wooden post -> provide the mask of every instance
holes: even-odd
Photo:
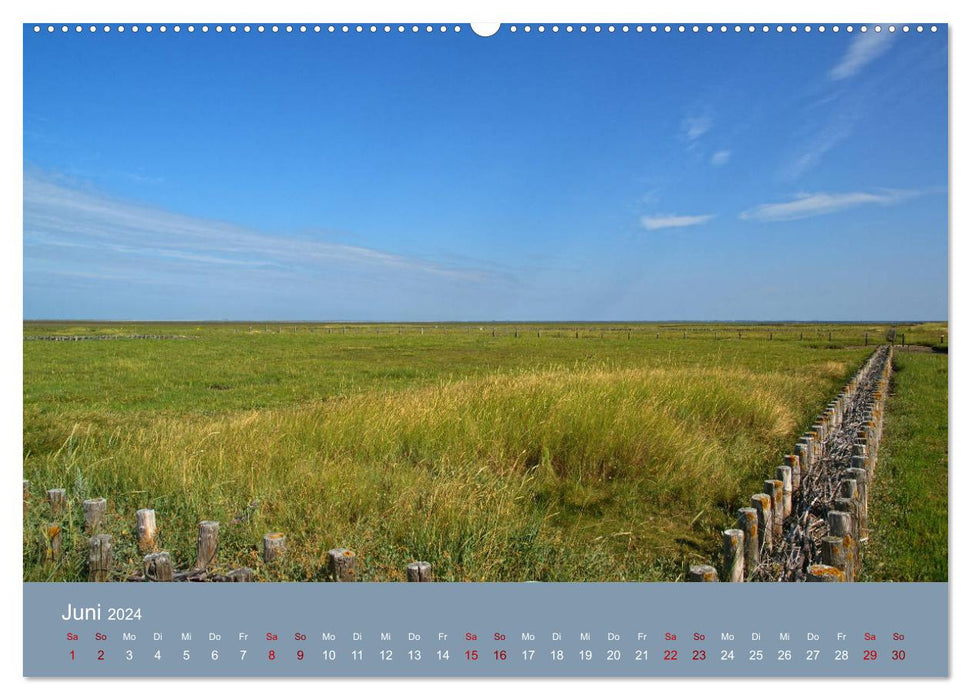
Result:
[[[868,538],[868,474],[865,468],[856,467],[846,470],[846,474],[856,482],[858,494],[858,508],[860,539],[864,540]]]
[[[772,549],[773,517],[772,497],[764,493],[752,495],[751,500],[752,507],[757,511],[759,543],[760,551],[769,551]]]
[[[60,525],[56,524],[50,524],[44,528],[44,560],[50,562],[60,561],[62,545],[62,529]]]
[[[230,571],[226,576],[227,581],[232,582],[252,582],[254,579],[254,573],[252,569],[247,567],[242,567]]]
[[[830,536],[842,539],[846,563],[844,570],[846,581],[852,581],[857,577],[859,556],[858,545],[853,533],[853,519],[851,514],[843,511],[832,510],[827,513],[827,522]]]
[[[791,489],[793,493],[798,492],[801,482],[801,469],[800,458],[798,454],[789,454],[784,457],[785,464],[790,467],[791,473]],[[798,445],[796,449],[798,453]]]
[[[62,488],[55,488],[47,491],[47,499],[50,506],[52,515],[56,517],[60,515],[64,509],[66,502],[66,490]]]
[[[99,534],[90,538],[88,545],[88,580],[94,582],[104,582],[109,580],[112,561],[112,553],[111,536],[106,534]]]
[[[283,533],[275,532],[264,534],[263,541],[263,561],[268,564],[277,561],[283,557],[286,551],[286,537]]]
[[[777,479],[782,482],[783,512],[783,517],[789,517],[792,510],[792,468],[788,466],[779,466],[776,471]]]
[[[692,565],[689,569],[689,573],[688,580],[692,582],[718,582],[717,570],[713,566],[707,565]]]
[[[755,508],[745,507],[737,510],[737,528],[743,532],[744,538],[744,574],[747,579],[751,579],[758,567],[760,557],[759,542],[758,514]]]
[[[834,567],[822,564],[814,564],[809,567],[807,578],[807,582],[844,582],[843,572],[839,569]]]
[[[852,552],[847,546],[847,538],[830,535],[822,539],[822,560],[824,564],[837,568],[844,572],[844,580],[848,581],[852,579],[853,556]]]
[[[809,474],[812,468],[814,462],[813,457],[813,439],[811,435],[805,434],[798,440],[801,449],[797,446],[796,451],[800,458],[800,466],[802,474]]]
[[[101,498],[84,500],[82,504],[85,524],[85,532],[89,534],[96,534],[103,525],[106,512],[107,499]]]
[[[744,539],[744,532],[739,529],[729,529],[722,532],[723,542],[723,568],[727,582],[744,582],[744,557],[743,553]]]
[[[154,509],[139,509],[136,513],[136,530],[139,550],[143,552],[148,552],[152,551],[156,548],[157,532],[155,513]]]
[[[432,579],[431,566],[430,562],[421,561],[408,564],[406,571],[407,581],[412,582],[430,582]]]
[[[196,569],[208,569],[214,560],[218,549],[218,539],[219,523],[215,521],[200,521],[198,528]]]
[[[328,554],[327,564],[328,574],[331,580],[337,582],[352,582],[356,580],[357,574],[357,565],[356,556],[354,552],[348,549],[343,549],[337,548],[329,551]]]
[[[842,498],[851,499],[854,501],[859,501],[859,491],[855,479],[847,479],[849,478],[840,480],[840,494]]]
[[[173,582],[174,572],[170,557],[168,552],[163,551],[146,555],[143,559],[144,574],[147,579],[158,582]]]
[[[777,546],[781,541],[783,529],[783,485],[780,480],[764,480],[763,485],[765,492],[769,494],[772,500],[772,516],[773,514],[772,527],[773,541]]]
[[[857,540],[859,536],[858,527],[858,513],[857,500],[854,498],[841,497],[834,500],[833,510],[844,512],[850,514],[852,523],[852,536]]]

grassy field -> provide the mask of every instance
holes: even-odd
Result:
[[[870,545],[866,552],[867,577],[873,580],[946,581],[948,576],[948,359],[946,355],[922,353],[898,352],[894,359],[895,370],[893,392],[889,401],[883,441],[870,509]]]
[[[32,482],[24,529],[24,580],[78,580],[84,577],[80,503],[85,497],[107,497],[118,575],[138,571],[140,558],[134,547],[134,510],[155,508],[163,545],[183,567],[193,561],[197,520],[222,522],[218,567],[253,566],[262,580],[318,580],[327,549],[341,545],[359,552],[363,580],[402,580],[406,562],[428,559],[440,580],[677,580],[688,563],[710,560],[718,545],[716,536],[817,413],[879,342],[885,342],[890,326],[800,325],[455,324],[451,325],[227,324],[24,324],[24,477]],[[59,564],[43,564],[38,555],[49,520],[42,493],[53,486],[67,488],[70,508],[64,528],[65,556]],[[258,542],[268,530],[287,533],[290,551],[285,562],[269,570],[259,562]],[[909,344],[938,345],[947,332],[942,323],[896,327]],[[53,342],[29,336],[120,336],[117,340]],[[164,339],[126,339],[133,334],[172,336]]]

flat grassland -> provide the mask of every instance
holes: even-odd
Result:
[[[895,354],[892,391],[887,408],[884,437],[870,508],[870,545],[866,552],[870,566],[866,575],[873,580],[925,581],[948,581],[948,359],[946,355],[902,352]]]
[[[85,580],[81,500],[105,496],[109,503],[106,531],[113,536],[117,580],[140,569],[134,538],[135,509],[156,509],[162,545],[180,568],[192,566],[198,520],[221,522],[217,569],[252,566],[260,580],[319,580],[327,549],[340,546],[359,553],[361,580],[402,580],[407,562],[428,560],[438,580],[479,581],[679,580],[686,564],[711,560],[718,536],[815,416],[891,328],[877,325],[523,324],[378,325],[308,324],[24,323],[24,477],[32,483],[24,518],[24,580]],[[40,555],[51,518],[42,496],[55,486],[68,489],[68,507],[61,562],[44,564]],[[260,563],[259,544],[269,530],[286,533],[290,550],[284,562],[268,567]],[[910,344],[938,345],[947,332],[945,323],[895,327]],[[114,337],[67,342],[27,338],[53,335]]]

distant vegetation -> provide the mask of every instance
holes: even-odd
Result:
[[[885,342],[890,326],[810,325],[551,324],[353,325],[331,324],[27,324],[26,336],[120,336],[116,339],[24,342],[24,477],[32,482],[33,500],[25,515],[24,574],[26,580],[75,580],[84,578],[80,500],[104,495],[119,570],[136,571],[140,560],[134,546],[134,511],[147,506],[157,511],[162,543],[180,565],[194,558],[196,522],[207,518],[222,522],[219,566],[254,566],[260,579],[318,579],[327,549],[343,545],[359,552],[363,580],[401,580],[407,562],[428,559],[441,580],[675,580],[686,564],[708,559],[717,544],[716,536],[818,412],[877,344]],[[53,487],[66,487],[71,508],[62,564],[41,564],[36,553],[47,520],[41,494]],[[291,547],[286,563],[269,572],[259,562],[258,543],[272,529],[286,533]],[[945,324],[897,326],[908,344],[939,345]],[[153,334],[185,338],[138,339],[122,337]]]

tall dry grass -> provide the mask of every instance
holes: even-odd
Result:
[[[77,423],[57,450],[25,458],[25,476],[39,489],[66,485],[73,506],[65,561],[58,567],[36,564],[35,546],[45,522],[42,506],[34,503],[25,524],[25,578],[63,580],[83,577],[80,500],[105,495],[110,501],[108,531],[115,536],[119,571],[139,567],[132,532],[135,508],[152,507],[157,511],[163,545],[183,564],[192,560],[197,520],[214,519],[223,523],[219,563],[224,566],[252,565],[266,578],[317,579],[326,549],[346,545],[361,554],[365,580],[401,580],[405,563],[417,559],[432,561],[437,577],[447,580],[599,580],[675,578],[685,558],[704,553],[714,526],[766,468],[851,369],[847,362],[819,362],[783,371],[756,371],[735,366],[630,368],[607,363],[506,371],[395,390],[376,389],[296,407],[237,412],[210,417],[170,414],[130,420],[123,414]],[[259,564],[257,544],[268,529],[287,533],[291,556],[273,572]]]

